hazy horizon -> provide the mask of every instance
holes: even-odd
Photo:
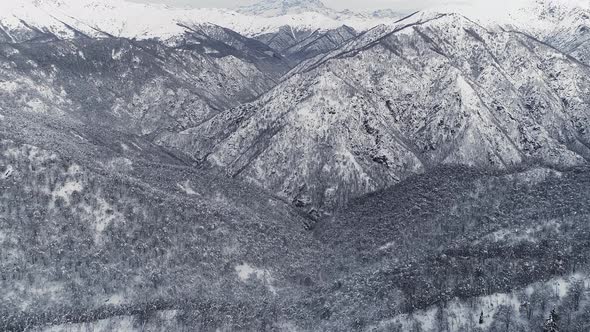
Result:
[[[498,0],[494,1],[484,0],[375,0],[368,0],[360,2],[351,0],[320,0],[328,7],[339,10],[347,9],[359,11],[368,10],[387,9],[391,9],[401,13],[407,13],[418,10],[423,10],[428,9],[442,11],[459,11],[477,17],[491,17],[502,16],[519,8],[526,7],[527,3],[531,3],[536,0]],[[222,8],[236,8],[260,2],[262,0],[129,0],[141,3],[159,3],[174,6],[201,8],[211,7]],[[559,0],[559,2],[574,4],[584,4],[584,0]],[[583,7],[587,7],[586,3]]]
[[[350,0],[321,0],[328,7],[340,10],[346,9],[357,10],[393,9],[402,12],[420,10],[433,7],[450,6],[478,5],[485,4],[487,0],[442,0],[416,0],[412,1],[406,0],[367,0],[362,2]],[[212,7],[215,8],[240,8],[238,7],[254,4],[261,0],[131,0],[129,1],[144,3],[160,3],[175,6],[202,8]],[[501,0],[500,3],[505,2],[512,3],[516,1]],[[494,7],[497,7],[497,1]]]

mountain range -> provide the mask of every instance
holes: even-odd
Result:
[[[429,9],[408,13],[389,9],[359,12],[331,9],[318,0],[271,0],[235,9],[185,8],[111,0],[27,0],[0,3],[0,329],[8,331],[193,331],[538,331],[558,311],[562,331],[587,331],[590,314],[589,270],[590,88],[590,5],[585,2],[538,0],[498,13]]]

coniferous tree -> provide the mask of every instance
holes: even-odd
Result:
[[[559,315],[556,312],[554,308],[551,312],[549,319],[546,320],[544,325],[543,332],[559,332],[558,323],[560,319]]]

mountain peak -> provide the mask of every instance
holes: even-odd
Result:
[[[277,16],[291,14],[296,14],[306,12],[321,12],[329,10],[320,0],[265,0],[252,5],[241,7],[239,11],[246,14],[268,16]]]

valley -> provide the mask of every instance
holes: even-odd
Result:
[[[193,9],[108,0],[27,0],[0,6],[0,331],[541,331],[553,311],[559,314],[559,331],[587,331],[590,327],[590,165],[590,64],[587,43],[590,8],[553,1],[535,1],[520,10],[490,21],[457,12],[337,11],[318,1],[272,0],[234,9]]]

